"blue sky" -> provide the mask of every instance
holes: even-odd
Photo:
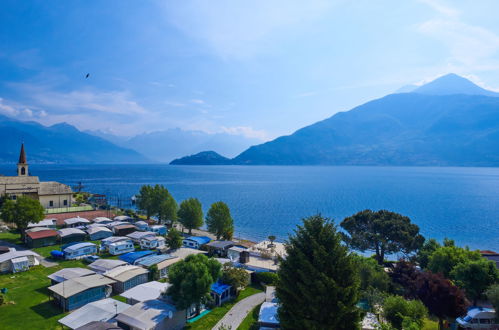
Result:
[[[489,89],[499,89],[499,1],[439,1],[435,0],[393,1],[331,1],[253,0],[111,1],[13,1],[5,0],[0,3],[0,113],[24,120],[35,120],[47,125],[64,121],[83,129],[91,129],[127,135],[176,127],[211,132],[225,132],[266,140],[284,134],[393,91],[406,84],[427,81],[449,72],[460,74]]]

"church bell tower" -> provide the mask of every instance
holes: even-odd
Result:
[[[24,148],[24,142],[21,147],[19,159],[19,161],[17,165],[17,172],[18,176],[28,176],[28,166],[26,158],[26,156]]]

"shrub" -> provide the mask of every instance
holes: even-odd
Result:
[[[256,277],[257,281],[267,285],[275,285],[277,280],[278,276],[276,273],[268,272],[259,272],[261,273],[256,273]]]

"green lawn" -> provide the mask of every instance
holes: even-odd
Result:
[[[241,324],[237,329],[238,330],[254,330],[259,329],[258,321],[261,304],[257,306],[245,317],[245,318]]]
[[[261,287],[253,286],[249,286],[240,292],[239,296],[234,300],[226,303],[219,307],[214,308],[210,313],[204,316],[198,320],[194,322],[187,325],[184,329],[198,330],[202,330],[209,329],[213,328],[216,324],[236,303],[245,298],[249,296],[263,291]]]
[[[13,232],[1,232],[0,235],[0,240],[2,240],[12,244],[23,244],[20,239],[20,234]]]

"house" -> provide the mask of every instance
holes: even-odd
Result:
[[[130,233],[127,235],[126,236],[131,239],[132,239],[134,243],[139,244],[140,244],[140,241],[142,238],[150,236],[151,237],[155,237],[156,235],[156,233],[148,231],[144,232],[137,231]]]
[[[246,251],[247,251],[247,248],[240,246],[231,246],[227,251],[227,256],[230,260],[234,261],[238,261],[240,258],[240,256],[241,252]]]
[[[106,226],[111,229],[112,229],[117,226],[120,225],[126,225],[130,224],[128,222],[118,221],[114,221],[112,222],[107,224]]]
[[[148,282],[148,275],[149,271],[141,267],[129,265],[124,265],[126,266],[117,267],[103,274],[105,276],[114,280],[115,282],[113,285],[113,292],[117,293],[121,293],[140,284]]]
[[[52,285],[54,285],[70,279],[80,277],[92,275],[97,274],[93,271],[88,269],[77,267],[79,268],[64,268],[51,274],[47,276],[51,281]]]
[[[131,265],[133,265],[140,259],[150,255],[157,255],[157,252],[149,250],[148,250],[143,251],[131,252],[121,255],[119,259],[128,263]]]
[[[162,294],[172,285],[168,283],[163,283],[156,281],[152,281],[142,284],[138,285],[124,292],[119,296],[121,296],[127,299],[127,303],[131,305],[150,300],[161,298]]]
[[[61,324],[71,329],[78,329],[94,321],[107,322],[112,321],[116,315],[131,307],[129,304],[110,298],[100,300],[89,303],[71,313],[58,321]],[[107,323],[111,325],[113,324]]]
[[[149,226],[147,222],[140,220],[142,221],[138,221],[134,224],[137,229],[141,231],[145,231],[149,229]]]
[[[98,240],[106,238],[113,236],[113,232],[109,229],[105,227],[92,227],[87,229],[87,234],[89,235],[89,239],[95,241],[93,240]]]
[[[103,224],[105,225],[113,222],[114,221],[106,217],[97,217],[92,220],[94,224]]]
[[[273,328],[277,329],[281,327],[278,318],[277,309],[278,311],[278,304],[270,302],[265,302],[261,305],[260,309],[258,321],[260,328]]]
[[[138,259],[135,263],[135,265],[141,266],[147,269],[156,264],[159,274],[159,278],[166,278],[168,275],[168,268],[172,265],[181,260],[177,257],[169,255],[163,254],[157,255],[151,255]]]
[[[53,300],[56,304],[62,307],[63,311],[70,311],[92,302],[100,300],[109,297],[112,291],[111,285],[115,283],[115,281],[107,277],[95,274],[97,275],[92,275],[74,278],[49,287],[48,289]]]
[[[177,310],[173,305],[161,300],[150,300],[138,303],[121,313],[116,318],[118,326],[124,329],[157,330],[165,329],[174,330],[180,330],[184,328],[186,321],[186,312]]]
[[[129,222],[133,221],[133,218],[130,217],[125,215],[120,215],[122,216],[116,216],[114,217],[114,221],[118,221]]]
[[[77,217],[71,218],[64,220],[64,222],[67,228],[74,228],[84,226],[90,224],[90,221],[84,218],[80,218],[78,215]]]
[[[79,229],[75,228],[64,228],[57,231],[58,232],[58,236],[61,242],[61,244],[65,244],[73,242],[79,242],[84,241],[86,237],[86,233],[83,231]]]
[[[82,242],[84,243],[76,243],[64,248],[62,251],[64,252],[64,257],[66,260],[75,259],[79,259],[85,256],[92,255],[97,253],[97,247],[95,244],[87,242]]]
[[[235,244],[234,242],[230,241],[216,240],[218,241],[212,241],[208,243],[205,245],[208,249],[210,255],[215,255],[219,257],[227,257],[229,248],[233,247]]]
[[[107,259],[100,259],[88,265],[88,268],[95,272],[99,274],[102,274],[115,268],[118,267],[122,266],[127,265],[127,263],[123,261],[119,260]]]
[[[22,143],[17,167],[17,176],[0,176],[0,196],[5,195],[14,200],[19,196],[27,196],[35,199],[39,201],[45,209],[52,208],[57,208],[70,207],[72,203],[72,198],[73,192],[69,186],[56,182],[41,182],[37,176],[32,176],[30,172],[24,147]]]
[[[499,323],[496,317],[496,313],[494,309],[488,308],[479,307],[475,307],[468,310],[467,315],[462,317],[457,318],[456,321],[460,327],[467,329],[487,329],[494,330],[499,329]]]
[[[483,257],[494,262],[495,262],[497,268],[499,268],[499,253],[493,251],[487,250],[483,250],[485,251],[480,251],[480,252],[482,256]]]
[[[29,250],[19,251],[13,249],[8,252],[0,254],[0,273],[7,273],[11,272],[14,273],[28,270],[30,267],[35,266],[40,264],[41,256],[34,252]]]
[[[124,330],[113,323],[98,321],[93,321],[89,323],[79,327],[74,330]]]
[[[158,235],[166,235],[167,231],[167,230],[166,226],[162,225],[152,225],[151,227],[150,225],[150,230]]]
[[[225,302],[231,299],[232,297],[232,293],[231,286],[223,283],[219,281],[216,282],[212,284],[210,294],[214,301],[214,303],[218,306],[220,306]]]
[[[262,241],[254,245],[248,249],[250,255],[260,257],[271,259],[277,259],[278,257],[285,258],[286,256],[285,244],[277,242],[266,241]]]
[[[183,245],[186,247],[191,248],[198,249],[202,246],[210,242],[211,238],[204,236],[192,236],[185,238],[183,241]]]
[[[112,236],[101,240],[101,250],[106,251],[108,248],[109,244],[121,241],[125,241],[130,240],[128,237],[122,236]]]
[[[25,237],[27,246],[31,248],[35,248],[40,247],[54,245],[57,243],[58,234],[56,230],[46,229],[40,231],[28,232]]]
[[[114,255],[118,255],[126,253],[133,252],[135,249],[133,242],[131,240],[127,239],[128,240],[123,240],[112,243],[108,245],[108,250],[110,254]]]
[[[27,227],[28,228],[42,227],[49,228],[56,228],[57,222],[57,220],[55,219],[45,219],[37,223],[29,223]]]
[[[147,236],[140,239],[140,245],[141,249],[150,249],[161,248],[165,246],[166,244],[166,240],[164,237],[160,236]]]
[[[131,233],[135,232],[136,230],[135,226],[131,224],[122,224],[120,225],[114,226],[113,229],[114,234],[118,236],[126,236]]]
[[[108,225],[97,223],[93,223],[91,224],[86,226],[86,229],[101,227],[107,228],[110,229],[106,226]]]

